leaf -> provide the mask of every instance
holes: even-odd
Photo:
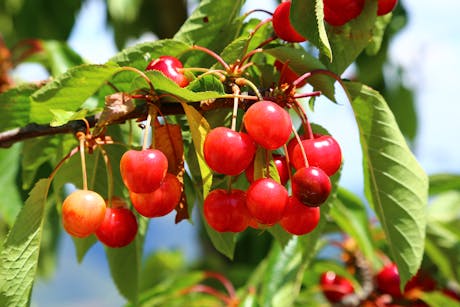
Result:
[[[19,145],[16,145],[8,149],[0,149],[0,169],[2,170],[2,174],[0,177],[0,192],[2,196],[0,203],[0,220],[2,220],[10,227],[14,224],[17,214],[20,212],[23,202],[20,191],[16,183],[16,179],[19,171],[19,162],[21,155],[20,156],[21,149]]]
[[[72,237],[72,238],[75,248],[77,260],[80,264],[83,261],[84,257],[89,250],[90,250],[92,246],[98,242],[98,240],[95,235],[90,235],[89,237],[83,238]]]
[[[51,40],[42,40],[41,43],[43,50],[39,55],[39,57],[45,57],[40,62],[46,67],[50,70],[52,76],[57,76],[64,73],[72,67],[79,65],[84,64],[84,61],[81,56],[74,51],[67,43],[59,41]]]
[[[453,190],[439,195],[431,202],[427,209],[427,217],[429,224],[432,222],[452,222],[456,220],[460,220],[460,191]]]
[[[73,120],[79,120],[84,119],[87,113],[87,110],[81,110],[76,112],[57,109],[49,109],[49,111],[53,114],[54,118],[51,120],[50,125],[52,127],[56,127],[61,126]]]
[[[25,84],[9,90],[0,94],[0,131],[4,131],[6,130],[24,126],[30,122],[30,110],[31,106],[30,95],[38,89],[38,86],[34,84]]]
[[[53,109],[67,111],[75,111],[82,106],[84,102],[100,88],[106,81],[110,79],[113,74],[120,70],[120,67],[112,65],[81,65],[68,70],[65,74],[61,75],[54,80],[38,90],[32,96],[32,100],[30,114],[30,121],[40,124],[48,123],[55,117],[50,110]]]
[[[460,303],[456,300],[446,295],[439,291],[434,291],[430,292],[422,292],[420,298],[420,299],[426,303],[431,307],[443,307],[447,306],[452,307],[460,307]]]
[[[425,212],[428,195],[428,178],[410,150],[396,123],[395,119],[381,95],[377,92],[366,86],[357,83],[347,82],[346,87],[353,99],[352,106],[358,126],[363,157],[364,180],[366,197],[375,211],[385,233],[394,260],[397,264],[403,286],[418,270],[423,256],[426,222]]]
[[[383,40],[386,28],[390,22],[392,18],[392,14],[387,14],[382,16],[378,16],[375,21],[374,27],[372,31],[372,38],[370,42],[366,48],[366,53],[371,56],[376,55],[380,49],[382,45]]]
[[[430,185],[429,190],[429,194],[431,195],[435,195],[452,190],[455,190],[460,191],[460,175],[454,174],[449,174],[445,173],[447,174],[435,174],[430,176],[429,179]]]
[[[15,223],[10,231],[6,240],[3,244],[3,248],[0,254],[0,306],[27,306],[30,297],[37,268],[43,224],[45,214],[46,200],[51,181],[50,179],[40,179],[31,191],[29,196]]]
[[[317,46],[322,53],[329,59],[332,60],[333,56],[326,29],[324,22],[323,1],[319,0],[306,0],[302,1],[298,0],[293,0],[292,2],[290,16],[291,22],[298,32],[308,39],[308,41]]]

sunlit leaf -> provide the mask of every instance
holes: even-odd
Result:
[[[30,122],[30,110],[31,106],[30,95],[38,89],[38,86],[34,84],[25,84],[2,93],[0,93],[0,131],[11,129],[24,126]]]
[[[0,192],[2,196],[0,200],[0,219],[4,220],[8,226],[12,226],[23,204],[20,192],[20,187],[16,184],[16,180],[19,170],[19,162],[21,157],[20,153],[21,149],[19,145],[16,145],[8,149],[0,149],[0,169],[2,169],[2,174],[0,177]]]

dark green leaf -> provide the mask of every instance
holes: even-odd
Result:
[[[3,244],[3,248],[0,254],[0,306],[27,306],[29,300],[36,272],[39,254],[47,196],[51,181],[50,179],[42,179],[36,183],[29,196],[15,223],[10,231],[6,240]]]
[[[453,174],[449,174],[445,173],[447,174],[439,174],[431,175],[429,178],[430,185],[429,190],[430,195],[435,195],[452,190],[455,190],[460,191],[460,175]]]
[[[402,286],[418,271],[422,259],[424,246],[426,222],[426,217],[425,213],[428,196],[428,180],[427,176],[408,147],[405,140],[400,131],[393,115],[381,95],[370,88],[358,83],[347,82],[346,86],[353,100],[352,105],[358,125],[363,156],[364,179],[366,196],[375,211],[387,238],[393,258],[397,265],[401,276]]]
[[[14,221],[22,206],[23,202],[19,188],[16,182],[16,180],[19,170],[19,162],[21,155],[20,156],[21,149],[19,145],[16,145],[8,149],[0,149],[0,169],[2,170],[2,174],[0,177],[0,191],[1,195],[0,204],[0,217],[5,223],[11,227],[13,225]]]

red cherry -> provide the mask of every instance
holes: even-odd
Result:
[[[210,192],[207,196],[203,204],[204,216],[209,225],[215,230],[219,232],[240,232],[245,230],[248,226],[250,220],[250,216],[246,204],[246,194],[244,191],[235,189],[230,192],[223,189],[217,189]]]
[[[286,41],[291,42],[302,42],[306,40],[303,36],[296,31],[292,25],[290,19],[290,14],[291,2],[287,1],[280,4],[273,13],[273,17],[272,22],[274,30],[278,37]]]
[[[338,275],[331,271],[323,273],[320,278],[320,284],[324,295],[330,302],[335,303],[340,302],[343,298],[345,296],[354,292],[353,286],[349,280],[339,275]]]
[[[266,149],[273,150],[279,148],[287,142],[291,133],[292,122],[288,112],[275,103],[270,101],[259,101],[248,108],[243,118],[244,125],[249,135],[253,138],[255,142]]]
[[[399,298],[402,297],[402,293],[400,289],[400,277],[397,266],[393,263],[384,266],[376,276],[376,281],[377,287],[382,293],[389,294],[395,298]]]
[[[182,191],[182,185],[176,177],[168,172],[158,188],[152,192],[148,193],[138,193],[130,192],[130,198],[134,207],[139,214],[150,218],[163,216],[173,211],[181,199]]]
[[[241,132],[237,132],[225,127],[219,127],[210,131],[206,137],[203,148],[205,161],[211,169],[219,173],[234,176],[243,172],[249,165],[253,159],[256,150],[256,146],[254,142],[248,134]]]
[[[86,190],[76,190],[66,197],[62,206],[62,220],[64,229],[72,236],[82,238],[89,236],[97,230],[104,218],[106,209],[106,205],[104,200],[97,192]]]
[[[137,193],[148,193],[153,191],[159,187],[166,174],[168,167],[168,161],[165,155],[160,150],[150,149],[140,151],[130,150],[124,153],[120,161],[120,171],[124,183],[130,191]]]
[[[289,179],[288,165],[285,156],[277,154],[273,154],[273,160],[275,164],[280,180],[281,185],[285,185]],[[254,161],[252,161],[252,163],[247,167],[245,171],[245,175],[249,183],[252,183],[254,180]]]
[[[320,209],[317,207],[309,207],[302,204],[296,197],[290,196],[289,201],[286,207],[283,218],[279,222],[283,229],[292,234],[297,235],[303,235],[308,233],[315,229],[319,222],[320,218]]]
[[[315,135],[314,139],[306,139],[302,141],[302,145],[306,154],[309,165],[319,167],[329,176],[331,176],[339,170],[342,162],[342,155],[340,147],[336,140],[332,136],[326,135]],[[294,144],[297,143],[292,151],[292,154],[288,152],[290,155],[290,160],[295,168],[298,169],[306,166],[301,149],[298,143],[294,140]]]
[[[297,197],[300,202],[307,206],[315,207],[320,205],[326,201],[331,191],[332,186],[329,178],[325,172],[319,168],[315,167],[305,167],[296,171],[292,178],[292,194]]]
[[[290,85],[299,78],[299,75],[295,72],[287,65],[278,60],[275,60],[274,65],[277,70],[281,73],[280,80],[280,84],[286,83]],[[299,88],[307,84],[307,80],[305,80],[298,84],[297,83],[297,88]]]
[[[161,72],[167,77],[173,81],[181,87],[188,86],[189,82],[185,75],[179,70],[183,68],[182,63],[176,58],[172,56],[161,56],[153,60],[149,63],[145,70],[149,71],[150,70],[156,70]]]
[[[447,296],[456,301],[460,301],[460,294],[451,289],[447,288],[445,288],[441,290],[442,293]]]
[[[96,231],[95,234],[100,241],[107,246],[114,248],[124,247],[133,241],[137,233],[138,227],[136,218],[132,211],[123,207],[119,207],[117,208],[107,208],[104,220]]]
[[[415,275],[409,280],[405,286],[404,291],[406,293],[415,289],[417,289],[421,291],[426,292],[434,291],[436,288],[436,281],[425,273],[425,272],[419,270],[416,275]]]
[[[365,4],[365,0],[323,0],[324,8],[324,18],[326,22],[333,26],[341,26],[360,15],[363,9]]]
[[[385,15],[391,12],[395,7],[398,1],[396,0],[378,0],[378,4],[377,15],[380,16]]]
[[[265,225],[271,225],[276,223],[282,218],[289,199],[288,197],[288,193],[285,187],[278,183],[274,180],[269,178],[263,178],[255,181],[250,185],[247,191],[247,206],[252,217],[258,222]]]

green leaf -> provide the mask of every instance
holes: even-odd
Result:
[[[54,117],[51,109],[67,111],[75,111],[79,109],[89,97],[91,97],[106,81],[110,79],[113,74],[120,70],[120,67],[112,65],[82,65],[73,68],[38,90],[32,96],[32,101],[30,113],[30,121],[40,124],[49,123]]]
[[[448,296],[439,291],[433,291],[431,292],[422,292],[420,299],[426,303],[431,307],[443,307],[447,306],[452,307],[460,307],[460,302],[459,302]]]
[[[79,65],[84,64],[84,61],[81,56],[74,51],[67,43],[59,41],[51,40],[42,40],[40,42],[42,47],[42,51],[36,55],[32,56],[31,61],[37,61],[45,66],[50,71],[52,76],[57,76],[66,72],[70,68]]]
[[[19,170],[19,162],[21,155],[21,149],[18,144],[8,149],[0,149],[0,169],[2,170],[2,174],[0,177],[0,192],[2,196],[0,202],[0,220],[2,220],[11,227],[13,224],[17,215],[22,207],[23,203],[18,185],[16,184],[16,180]]]
[[[10,231],[6,240],[3,244],[3,248],[0,254],[0,306],[27,306],[29,300],[37,268],[43,224],[45,214],[46,200],[51,181],[50,179],[42,179],[36,183],[29,196],[15,223]]]
[[[73,242],[75,247],[76,257],[79,264],[83,261],[84,257],[91,247],[95,245],[98,241],[98,240],[95,235],[90,235],[89,237],[83,238],[72,237]]]
[[[77,112],[61,110],[49,109],[49,110],[54,116],[50,123],[51,128],[52,127],[56,127],[61,126],[73,120],[79,120],[84,119],[88,111],[84,109]]]
[[[383,40],[386,28],[390,22],[392,18],[392,14],[385,14],[387,15],[380,16],[376,18],[372,34],[372,38],[370,42],[366,48],[366,53],[369,55],[376,55],[380,49],[382,45]]]
[[[373,244],[371,232],[369,226],[369,218],[365,206],[359,198],[350,192],[342,188],[339,188],[336,199],[332,202],[329,214],[343,231],[356,240],[357,243],[361,251],[367,259],[373,263],[373,267],[376,268],[380,266],[377,257],[375,257],[376,251]]]
[[[339,27],[328,26],[328,35],[331,46],[333,57],[332,63],[329,57],[321,55],[322,62],[331,70],[338,74],[342,74],[349,65],[353,62],[369,43],[373,36],[373,29],[375,21],[377,8],[377,1],[366,1],[365,7],[361,13],[357,18],[353,19],[344,25]]]
[[[429,224],[432,222],[452,222],[456,220],[460,220],[460,191],[456,191],[452,191],[446,192],[435,197],[433,201],[430,204],[427,209],[427,216]]]
[[[435,195],[452,190],[455,190],[460,191],[460,175],[454,174],[434,174],[436,175],[431,175],[429,178],[430,185],[429,190],[429,194],[431,195]]]
[[[34,84],[25,84],[2,93],[0,93],[0,131],[4,131],[6,130],[24,126],[30,122],[30,110],[31,106],[30,95],[38,89],[38,86]]]
[[[375,211],[387,238],[393,258],[397,265],[401,276],[402,286],[418,271],[423,256],[426,222],[426,217],[425,213],[428,196],[428,179],[426,174],[420,166],[409,148],[397,125],[394,117],[381,95],[377,92],[368,87],[358,83],[347,82],[346,87],[353,99],[352,106],[358,126],[363,157],[364,180],[366,196]]]
[[[211,75],[207,75],[203,77],[201,77],[191,82],[187,88],[187,89],[192,91],[195,92],[214,92],[224,94],[225,90],[223,84],[217,77]]]
[[[323,1],[319,0],[306,0],[302,1],[298,0],[292,0],[290,18],[292,23],[298,32],[308,39],[308,41],[317,46],[322,53],[332,61],[333,56],[324,21],[323,5]]]

